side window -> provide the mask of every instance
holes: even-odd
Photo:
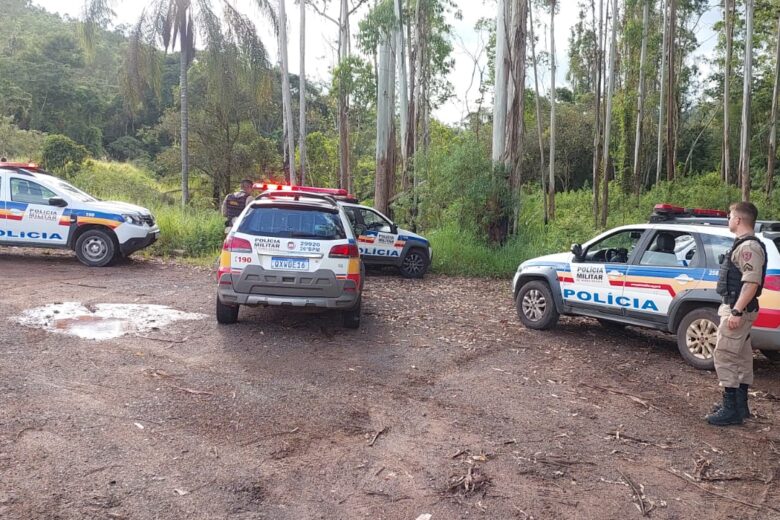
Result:
[[[627,263],[632,252],[643,235],[644,230],[624,230],[608,236],[589,246],[585,254],[584,262],[601,263]]]
[[[647,250],[643,253],[639,265],[655,266],[678,267],[686,267],[694,265],[697,261],[697,250],[695,238],[691,234],[687,233],[670,231],[659,231],[655,236]]]
[[[355,211],[352,207],[344,206],[344,209],[350,223],[354,231],[356,228],[357,221],[356,218]]]
[[[705,254],[707,261],[707,266],[711,268],[718,268],[722,257],[730,249],[734,242],[733,238],[721,236],[702,234],[701,236],[704,244]]]
[[[54,192],[34,182],[25,179],[11,178],[11,201],[21,202],[34,204],[47,205],[50,198],[57,196]]]
[[[373,211],[360,209],[365,224],[369,230],[378,231],[386,233],[391,233],[391,228],[389,222]]]

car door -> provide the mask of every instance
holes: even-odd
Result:
[[[702,253],[704,249],[698,234],[672,229],[655,230],[637,256],[637,261],[629,266],[626,277],[624,293],[626,305],[626,316],[656,323],[668,323],[668,312],[672,301],[686,291],[696,289],[704,276],[706,269],[706,262]]]
[[[356,231],[358,235],[358,243],[360,251],[366,261],[376,263],[382,263],[390,259],[399,258],[402,247],[398,245],[398,235],[392,222],[379,212],[370,208],[355,206],[351,206],[356,220]]]
[[[625,277],[629,262],[634,257],[634,253],[644,234],[644,230],[628,228],[604,235],[586,246],[581,257],[574,260],[570,266],[572,276],[559,278],[564,303],[576,313],[595,316],[623,316],[625,307],[623,296]]]
[[[25,242],[37,244],[64,245],[67,240],[69,227],[65,224],[61,224],[65,208],[48,204],[50,199],[59,195],[36,181],[31,177],[11,175],[9,177],[10,199],[7,203],[7,219],[6,240],[17,242]]]

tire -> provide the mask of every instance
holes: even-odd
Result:
[[[218,324],[234,324],[238,321],[239,305],[226,305],[221,302],[217,296],[216,305],[216,316]]]
[[[85,265],[92,267],[103,267],[109,265],[118,255],[118,248],[113,236],[109,232],[102,229],[91,229],[82,233],[76,241],[75,248],[75,252],[78,259]]]
[[[427,253],[421,249],[417,248],[409,250],[403,258],[399,269],[402,276],[406,278],[422,278],[426,273],[430,263]]]
[[[687,363],[700,370],[714,370],[714,353],[717,337],[717,331],[720,319],[715,308],[706,307],[692,310],[683,317],[677,328],[677,343],[680,354]]]
[[[627,325],[623,323],[617,321],[607,320],[609,319],[596,318],[600,325],[608,329],[615,330],[620,330],[624,329]]]
[[[352,309],[348,310],[342,311],[342,323],[344,328],[353,329],[358,329],[360,325],[361,313],[361,303],[362,297],[359,297],[357,303]]]
[[[557,310],[553,296],[549,286],[545,281],[534,280],[526,283],[519,289],[516,301],[516,309],[519,317],[524,326],[531,329],[542,330],[548,329],[556,325],[560,315]]]
[[[761,353],[768,359],[773,363],[780,363],[780,351],[761,350]]]

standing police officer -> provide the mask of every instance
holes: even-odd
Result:
[[[232,226],[236,217],[240,215],[248,203],[250,203],[253,199],[251,192],[253,185],[251,180],[245,179],[240,182],[240,187],[238,191],[227,195],[223,201],[221,208],[222,215],[227,219],[225,224],[228,229]]]
[[[758,314],[759,306],[758,302],[766,272],[766,250],[763,244],[754,234],[754,228],[758,213],[756,206],[748,202],[731,204],[728,223],[729,230],[737,236],[732,247],[724,256],[721,265],[717,291],[723,302],[718,312],[721,319],[717,334],[717,342],[714,354],[714,363],[720,386],[724,387],[722,404],[706,417],[708,423],[718,426],[740,424],[750,416],[748,405],[748,389],[753,381],[753,355],[750,337],[751,327]]]

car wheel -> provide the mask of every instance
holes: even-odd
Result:
[[[113,238],[108,232],[101,229],[90,229],[81,234],[77,240],[75,246],[75,251],[78,259],[84,264],[91,267],[103,267],[108,265],[115,259],[117,248]]]
[[[355,306],[351,309],[342,311],[342,323],[345,328],[354,329],[358,329],[360,325],[361,311],[361,298],[359,297],[357,302]]]
[[[706,370],[714,370],[714,352],[716,347],[718,326],[721,321],[715,308],[706,307],[693,310],[684,316],[677,328],[677,343],[679,351],[686,362],[697,369]]]
[[[596,318],[600,325],[608,329],[617,330],[621,330],[628,326],[624,323],[619,322],[600,318]]]
[[[216,314],[217,322],[221,324],[234,324],[238,321],[239,305],[227,305],[222,303],[217,296],[216,305]]]
[[[773,363],[780,363],[780,351],[761,350],[761,353],[768,359]]]
[[[426,272],[429,266],[429,259],[427,253],[420,249],[410,249],[403,258],[399,269],[402,275],[406,278],[422,278]]]
[[[516,303],[516,307],[518,315],[523,325],[528,328],[542,330],[553,327],[557,322],[559,318],[559,314],[556,308],[552,293],[547,283],[542,281],[534,280],[523,285],[518,292]]]

